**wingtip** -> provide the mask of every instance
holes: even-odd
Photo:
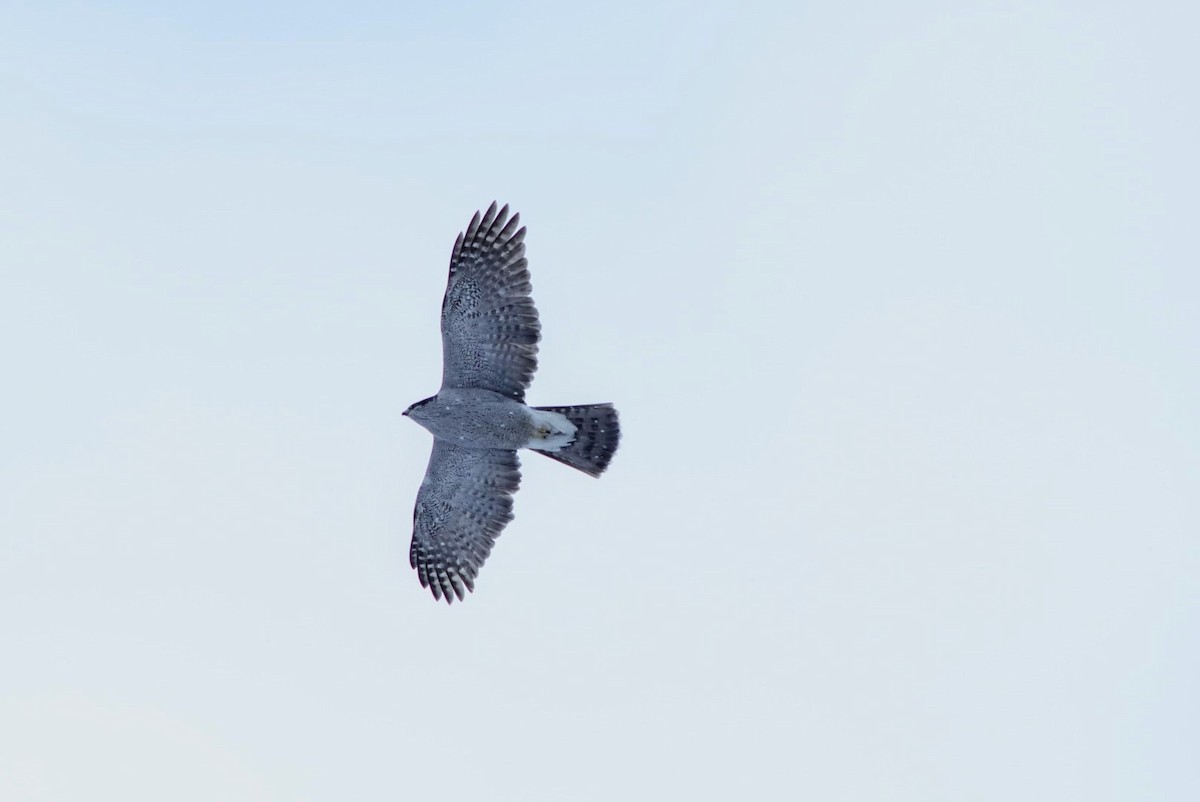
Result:
[[[490,230],[497,217],[498,206],[497,202],[493,201],[484,215],[479,225],[479,229],[485,231]]]
[[[459,238],[460,243],[465,240],[473,238],[479,229],[481,222],[481,213],[477,210],[472,217],[465,231],[460,233]]]

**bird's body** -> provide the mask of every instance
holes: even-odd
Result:
[[[530,294],[531,288],[523,244],[525,228],[517,228],[519,217],[493,204],[483,216],[477,212],[454,246],[442,310],[443,382],[438,394],[410,406],[406,414],[432,433],[435,440],[426,475],[417,496],[410,560],[423,586],[429,587],[435,597],[451,602],[474,588],[474,581],[497,536],[512,518],[512,497],[520,482],[518,448],[533,449],[595,477],[608,467],[620,438],[619,419],[611,404],[558,407],[530,407],[523,398],[535,370],[540,324]]]
[[[575,434],[575,428],[566,417],[558,413],[541,411],[493,391],[479,388],[444,388],[435,396],[412,406],[406,414],[440,440],[475,449],[502,449],[515,450],[521,448],[551,451],[567,444]]]

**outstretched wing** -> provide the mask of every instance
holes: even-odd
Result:
[[[521,481],[516,451],[463,448],[435,438],[429,465],[416,499],[413,537],[410,549],[410,565],[416,569],[422,586],[431,588],[435,599],[462,600],[466,590],[473,590],[478,571],[488,556],[496,538],[512,518],[512,496]]]
[[[530,296],[531,288],[524,243],[525,228],[519,228],[519,214],[508,219],[508,205],[498,211],[494,202],[482,217],[476,211],[466,231],[459,235],[451,257],[447,287],[443,302],[441,323],[443,342],[443,387],[480,388],[489,389],[521,401],[535,371],[540,329],[537,311]]]

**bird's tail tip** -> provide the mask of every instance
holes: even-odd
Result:
[[[566,417],[576,429],[574,440],[557,450],[543,450],[538,452],[594,477],[598,477],[605,471],[617,449],[620,439],[620,427],[618,413],[611,403],[572,406],[534,407],[538,410],[557,413]]]

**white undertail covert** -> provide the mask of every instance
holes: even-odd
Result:
[[[569,445],[574,440],[577,429],[565,415],[558,412],[529,408],[535,428],[535,433],[526,446],[531,449],[548,452],[556,452]]]

